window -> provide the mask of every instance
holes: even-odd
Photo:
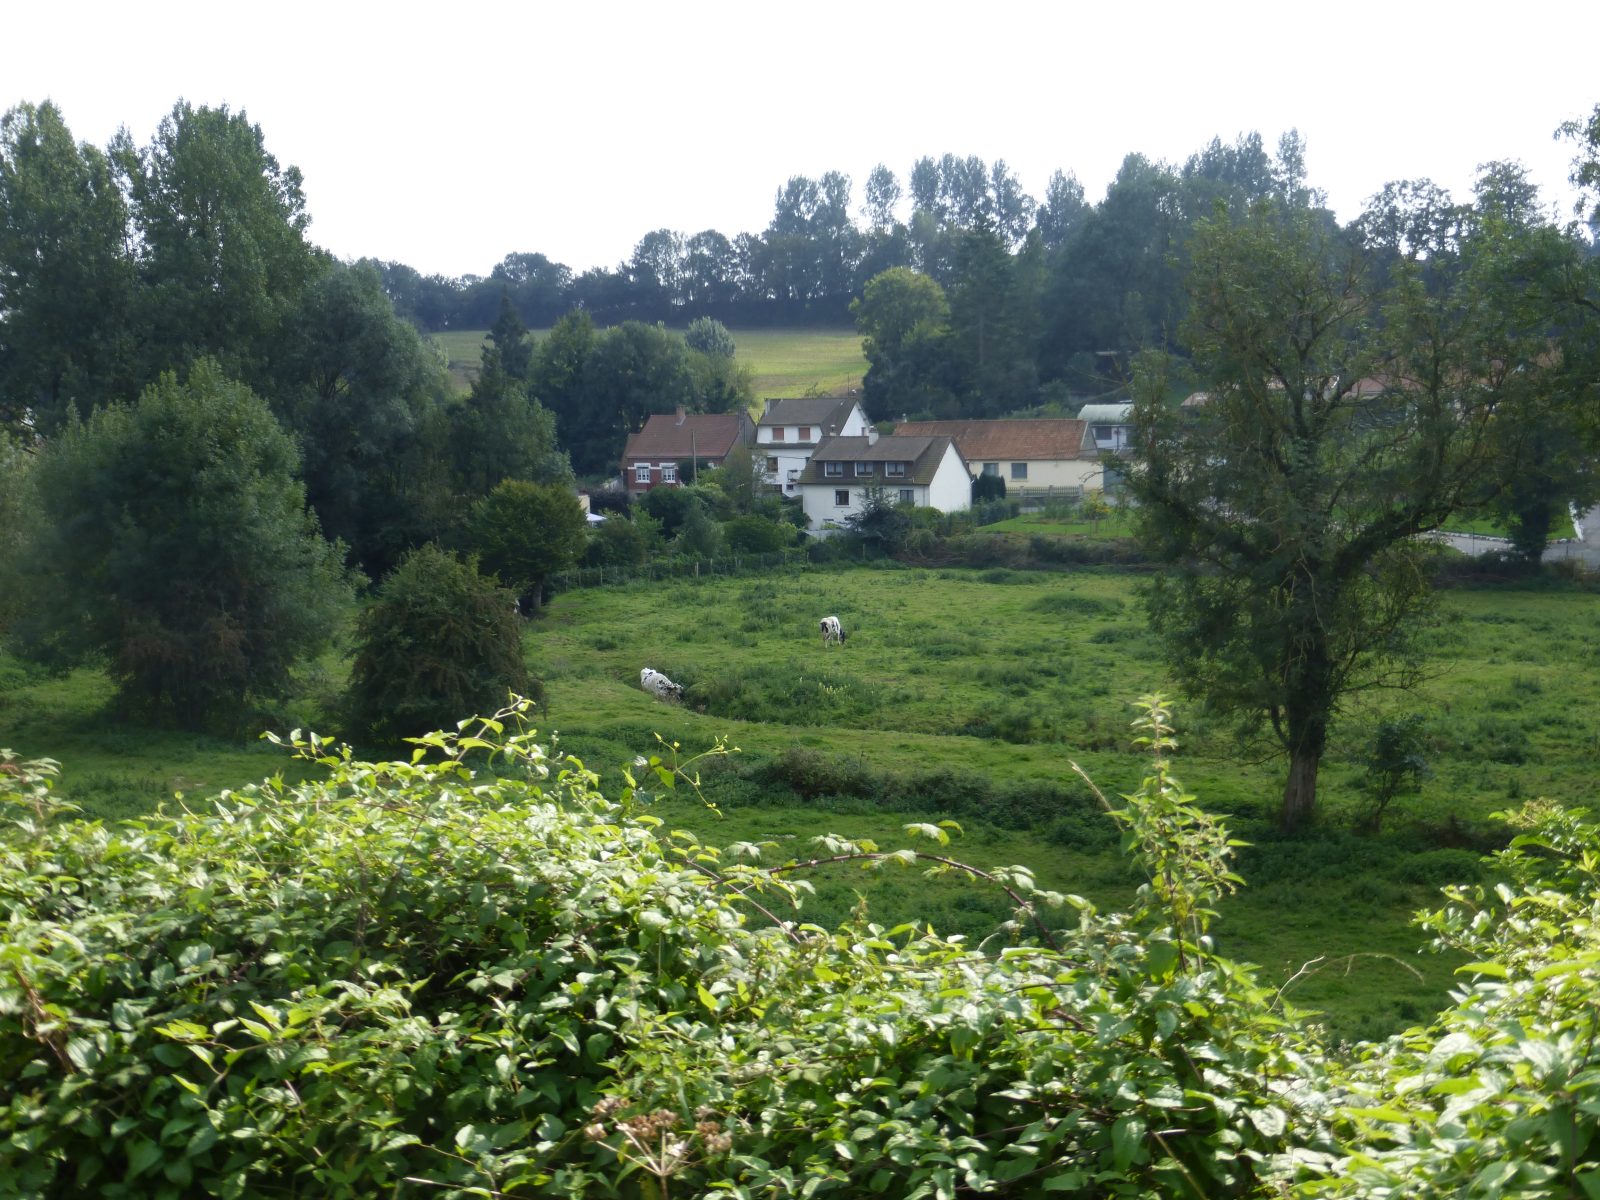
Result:
[[[637,463],[635,466],[635,482],[643,484],[648,484],[651,480],[651,466],[647,463]]]
[[[784,427],[778,426],[772,428],[772,441],[777,442],[785,441],[784,431]]]
[[[662,480],[663,483],[677,483],[677,463],[666,463],[661,466]]]
[[[913,505],[915,502],[915,496],[914,489],[899,489],[899,503],[906,505]]]
[[[848,490],[835,490],[834,495],[834,502],[837,507],[848,507],[850,502],[850,494]]]
[[[823,464],[824,470],[824,475],[830,477],[839,477],[844,474],[843,463],[830,461]]]
[[[797,439],[801,441],[809,441],[811,438],[811,428],[807,426],[802,426],[797,428]]]
[[[982,464],[982,475],[987,476],[997,476],[999,473],[999,466],[998,462],[986,462]]]
[[[1012,462],[1010,465],[1010,478],[1013,480],[1026,480],[1028,477],[1028,464],[1025,462]]]
[[[857,462],[855,465],[855,475],[858,477],[869,477],[873,475],[874,471],[874,464],[870,462]]]
[[[776,474],[779,468],[779,459],[775,456],[769,456],[766,460],[766,468],[769,473]]]
[[[906,463],[902,462],[887,462],[885,465],[885,476],[892,478],[903,478],[906,473]]]

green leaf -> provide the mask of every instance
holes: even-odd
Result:
[[[1062,1191],[1075,1192],[1081,1190],[1088,1181],[1089,1177],[1085,1172],[1073,1171],[1053,1175],[1046,1178],[1042,1184],[1042,1190],[1048,1192]]]
[[[1144,1120],[1136,1114],[1129,1113],[1119,1118],[1112,1126],[1112,1146],[1114,1163],[1117,1171],[1124,1171],[1141,1157],[1146,1128]]]

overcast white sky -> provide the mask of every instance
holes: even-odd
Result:
[[[486,274],[507,252],[540,251],[575,269],[618,264],[648,230],[760,232],[787,177],[841,170],[854,180],[856,209],[868,171],[883,161],[905,182],[916,157],[948,153],[1005,159],[1036,198],[1055,169],[1074,172],[1096,202],[1129,151],[1179,163],[1211,139],[1259,129],[1270,148],[1292,126],[1306,139],[1310,180],[1346,220],[1387,180],[1425,176],[1465,197],[1480,162],[1519,159],[1566,216],[1571,145],[1552,140],[1554,127],[1600,103],[1595,1],[1274,3],[854,2],[503,3],[191,2],[133,4],[56,0],[10,4],[0,11],[0,108],[53,98],[79,140],[103,145],[121,124],[143,145],[178,98],[246,110],[279,160],[303,170],[313,240],[340,256],[399,259],[427,273]]]

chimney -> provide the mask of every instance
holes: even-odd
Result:
[[[879,433],[875,426],[869,426],[866,434],[868,446],[875,446],[879,438]]]
[[[686,411],[683,405],[678,405],[675,410],[675,426],[680,426],[684,423],[686,416]]]

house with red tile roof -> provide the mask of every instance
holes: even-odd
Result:
[[[1075,419],[1043,418],[1038,419],[925,421],[901,422],[895,429],[895,436],[939,436],[952,438],[973,475],[998,475],[1006,481],[1008,495],[1058,492],[1072,495],[1103,488],[1103,472],[1099,453],[1090,436],[1088,423]]]
[[[689,478],[680,478],[680,464],[697,463],[702,470],[722,465],[730,451],[737,445],[750,445],[754,440],[754,425],[746,411],[720,414],[693,414],[680,407],[672,414],[651,414],[642,429],[628,437],[622,457],[623,482],[630,494],[640,495],[658,486],[674,486],[693,481]]]

